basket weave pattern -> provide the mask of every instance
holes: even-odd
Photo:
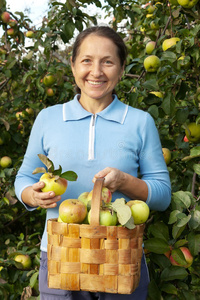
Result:
[[[139,284],[142,250],[144,224],[138,225],[133,229],[129,229],[117,226],[107,226],[80,224],[70,224],[57,222],[57,219],[49,219],[47,224],[48,240],[48,246],[47,250],[48,256],[48,287],[52,288],[77,291],[81,290],[95,292],[101,292],[125,294],[129,294],[133,292]]]

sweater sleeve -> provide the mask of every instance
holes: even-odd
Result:
[[[142,136],[142,146],[139,157],[140,173],[142,178],[146,183],[148,187],[148,197],[146,202],[149,206],[151,210],[163,211],[167,209],[171,201],[171,185],[169,175],[162,151],[162,148],[158,132],[154,122],[153,118],[147,113],[146,123],[143,129]]]
[[[15,187],[15,192],[17,197],[22,203],[26,208],[28,210],[33,210],[36,208],[30,207],[23,202],[21,198],[22,191],[26,188],[30,186],[31,186],[38,181],[41,175],[42,174],[38,174],[34,175],[32,173],[36,167],[44,167],[38,156],[38,154],[45,154],[43,148],[43,125],[44,111],[43,109],[37,116],[32,128],[30,135],[28,144],[24,158],[21,166],[17,174],[14,185]]]

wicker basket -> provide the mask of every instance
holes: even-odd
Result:
[[[78,291],[105,292],[109,293],[130,294],[135,290],[139,283],[141,265],[144,224],[138,225],[133,229],[128,229],[124,227],[114,226],[103,226],[99,225],[99,218],[100,202],[103,180],[100,179],[95,182],[93,192],[93,197],[91,205],[91,225],[85,224],[70,224],[57,222],[57,219],[49,219],[47,224],[48,240],[48,287],[58,289]]]

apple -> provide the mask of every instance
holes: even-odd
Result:
[[[114,210],[106,208],[102,209],[100,209],[99,219],[99,223],[100,225],[109,226],[115,226],[118,222],[118,220],[116,212]],[[91,209],[88,214],[88,221],[90,225],[91,211]]]
[[[102,198],[101,200],[106,204],[110,203],[112,199],[112,194],[110,190],[106,187],[103,187],[102,190]],[[90,191],[87,197],[88,201],[92,200],[92,195],[93,191],[94,190]]]
[[[17,25],[17,21],[13,19],[10,19],[9,22],[9,26],[12,27],[16,26]]]
[[[1,15],[1,18],[4,24],[5,23],[9,23],[10,18],[10,14],[9,13],[5,11],[5,13],[4,11]]]
[[[167,165],[170,163],[171,159],[171,151],[167,148],[162,148],[162,152],[163,152],[164,159]]]
[[[52,88],[48,88],[47,90],[46,88],[46,94],[50,97],[54,96],[54,92]]]
[[[200,124],[196,124],[195,122],[192,122],[188,124],[186,129],[185,130],[186,137],[188,138],[189,142],[193,142],[197,143],[200,142]]]
[[[180,247],[179,249],[181,250],[187,263],[183,265],[178,263],[172,256],[171,254],[170,256],[170,260],[171,264],[175,266],[179,266],[182,267],[187,268],[191,266],[193,262],[193,257],[190,251],[187,247]]]
[[[151,55],[147,57],[146,57],[144,61],[144,67],[147,72],[156,72],[160,66],[161,64],[159,57],[155,55]]]
[[[54,84],[56,80],[54,76],[50,74],[47,74],[43,79],[43,81],[44,85],[48,87]]]
[[[199,0],[177,0],[180,5],[184,8],[191,9],[189,8],[195,7],[193,6],[197,4]]]
[[[148,205],[143,201],[141,200],[130,200],[133,201],[131,207],[131,211],[134,221],[135,225],[138,225],[146,222],[149,216],[150,212]]]
[[[22,269],[28,269],[30,268],[32,263],[31,260],[30,256],[29,255],[19,254],[16,257],[15,255],[14,261],[20,263],[21,263],[22,267]],[[19,267],[16,264],[17,268]]]
[[[146,45],[145,49],[147,54],[150,55],[153,51],[155,48],[156,44],[157,43],[153,41],[149,41]]]
[[[178,1],[176,0],[168,0],[170,4],[171,4],[175,6],[179,5]]]
[[[34,110],[31,108],[26,108],[26,112],[30,115],[34,115]]]
[[[39,181],[41,182],[41,181],[45,183],[45,187],[41,189],[43,193],[44,192],[54,191],[52,192],[54,192],[56,196],[64,194],[67,188],[68,183],[67,180],[58,176],[56,176],[48,172],[46,172],[41,176]]]
[[[7,168],[11,166],[12,164],[12,159],[8,156],[3,156],[0,161],[0,166],[3,168]]]
[[[170,250],[164,253],[165,256],[169,259],[170,259],[172,248],[172,246],[170,246]]]
[[[155,8],[151,3],[147,3],[144,7],[145,7],[147,12],[150,14],[152,14],[154,12]]]
[[[22,111],[18,112],[17,111],[16,116],[17,120],[21,120],[22,117],[24,117],[24,115]]]
[[[161,92],[155,91],[151,91],[150,94],[154,94],[156,97],[163,98],[163,93]]]
[[[89,199],[87,198],[89,193],[90,192],[84,192],[80,194],[78,198],[78,200],[82,201],[86,206],[87,206]]]
[[[165,51],[175,45],[176,45],[176,43],[180,41],[180,38],[176,37],[172,37],[172,38],[167,39],[163,41],[162,46],[163,51]]]
[[[183,141],[185,142],[189,142],[189,141],[186,135],[185,134]]]
[[[4,144],[4,140],[0,137],[0,145],[3,145]]]
[[[7,35],[10,36],[14,36],[15,34],[15,30],[13,28],[9,28],[7,31]]]
[[[85,204],[79,200],[77,199],[67,199],[62,202],[59,207],[59,216],[63,222],[68,223],[75,223],[79,224],[83,222],[87,215],[87,208]]]
[[[27,31],[25,35],[27,36],[25,37],[32,38],[34,37],[34,32],[30,30],[28,31]]]
[[[59,216],[57,220],[57,222],[59,222],[63,223],[63,222],[60,216]]]

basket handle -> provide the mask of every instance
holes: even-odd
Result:
[[[97,226],[99,225],[100,205],[101,206],[102,191],[103,183],[105,178],[104,177],[102,178],[97,178],[94,184],[93,193],[92,192],[91,210],[90,221],[90,225]]]

